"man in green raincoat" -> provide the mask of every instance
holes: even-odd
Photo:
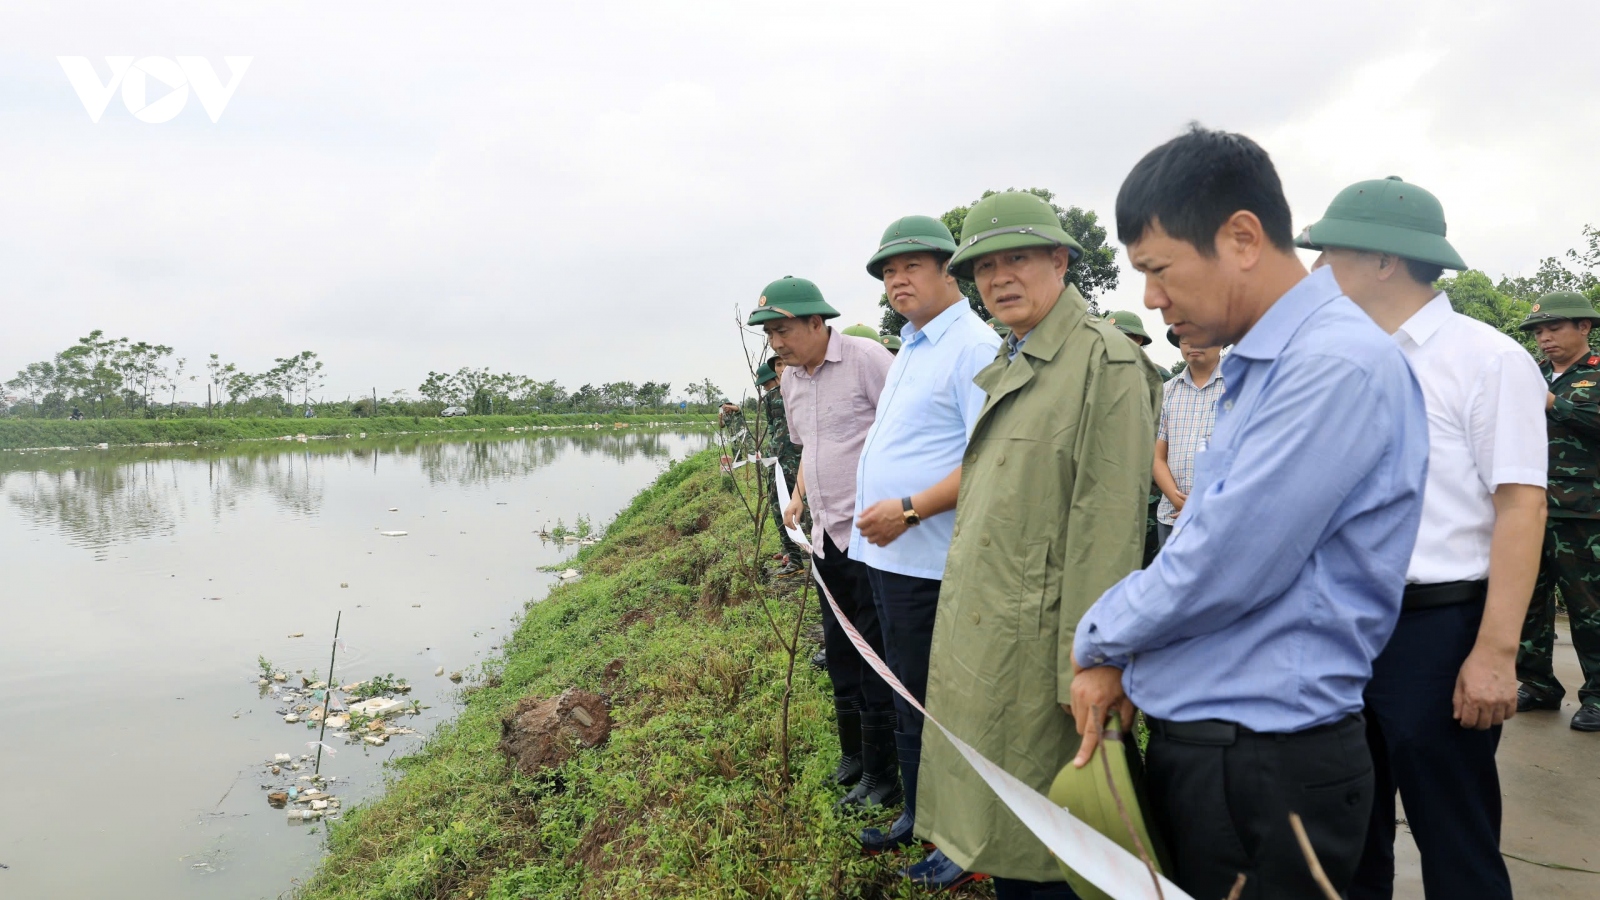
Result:
[[[1064,278],[1082,250],[1046,202],[1031,194],[1007,191],[982,199],[968,212],[950,271],[975,281],[988,311],[1011,330],[995,361],[974,379],[988,394],[964,458],[955,524],[933,635],[927,696],[928,714],[1014,776],[1043,793],[1076,752],[1080,741],[1070,712],[1073,636],[1078,620],[1101,593],[1141,565],[1161,382],[1153,363],[1111,323],[1089,317],[1085,299]],[[1072,896],[1051,853],[1001,802],[942,733],[930,727],[924,737],[916,832],[962,869],[993,875],[998,899]]]

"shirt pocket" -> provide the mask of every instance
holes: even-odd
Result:
[[[1022,563],[1021,582],[1017,612],[1017,640],[1022,641],[1037,641],[1043,630],[1042,618],[1045,602],[1047,582],[1046,571],[1049,545],[1049,541],[1033,541],[1025,546]]]
[[[1200,450],[1194,454],[1191,496],[1202,494],[1214,486],[1221,486],[1229,473],[1237,451],[1231,447]],[[1189,508],[1186,501],[1185,509]]]

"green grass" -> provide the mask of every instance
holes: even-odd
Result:
[[[760,897],[903,897],[915,894],[894,871],[918,855],[863,858],[853,836],[865,821],[837,819],[831,809],[840,793],[828,781],[838,756],[827,678],[799,661],[791,724],[791,761],[796,783],[784,793],[779,770],[779,711],[787,658],[739,575],[730,548],[750,536],[750,521],[717,468],[714,451],[675,465],[618,517],[604,541],[578,557],[584,576],[534,606],[455,722],[441,728],[417,753],[395,760],[387,793],[331,826],[328,857],[298,896],[302,900],[397,900],[401,898]],[[572,685],[608,696],[615,727],[608,743],[579,753],[558,771],[536,780],[514,772],[497,750],[501,718],[525,694],[551,696]],[[612,660],[621,660],[621,676],[604,675]],[[818,615],[813,593],[808,613]]]
[[[533,426],[574,427],[595,423],[694,422],[714,421],[714,415],[673,412],[650,414],[583,413],[504,416],[335,418],[247,418],[115,419],[106,420],[0,419],[0,449],[14,449],[93,446],[102,443],[113,445],[204,442],[273,438],[303,434],[310,436],[342,436],[346,434],[381,434],[483,430]]]

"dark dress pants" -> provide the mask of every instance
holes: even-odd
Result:
[[[941,582],[937,580],[897,574],[868,566],[867,571],[882,633],[887,662],[891,670],[918,702],[925,703],[932,635]],[[896,693],[894,699],[898,722],[895,738],[902,779],[905,787],[905,811],[914,819],[923,723],[923,715]]]
[[[996,900],[1081,900],[1069,883],[1063,882],[1042,883],[995,877],[993,881]]]
[[[1365,693],[1368,736],[1376,773],[1375,798],[1365,850],[1349,895],[1352,900],[1388,900],[1393,896],[1397,788],[1419,853],[1427,900],[1471,897],[1477,900],[1510,900],[1512,893],[1506,866],[1500,854],[1501,795],[1495,757],[1501,729],[1476,730],[1463,728],[1452,716],[1454,688],[1461,665],[1474,645],[1485,604],[1480,601],[1403,613],[1390,641],[1374,663],[1374,675]]]
[[[1248,878],[1242,893],[1244,900],[1321,897],[1289,823],[1289,812],[1298,812],[1329,880],[1341,892],[1349,886],[1362,852],[1371,807],[1374,775],[1361,715],[1352,715],[1330,724],[1290,734],[1255,733],[1239,727],[1230,739],[1225,722],[1199,735],[1186,723],[1168,724],[1152,718],[1146,765],[1153,818],[1172,856],[1174,882],[1195,898],[1227,897],[1239,872]]]
[[[822,554],[813,558],[815,567],[842,612],[880,658],[884,656],[884,644],[866,565],[852,559],[825,534]],[[833,684],[835,699],[860,698],[865,713],[888,713],[894,710],[893,694],[885,681],[869,667],[849,639],[824,599],[822,606],[827,669]]]

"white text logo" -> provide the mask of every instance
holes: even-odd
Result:
[[[162,57],[104,57],[110,70],[110,80],[103,82],[88,58],[63,56],[57,58],[93,122],[97,123],[120,86],[123,101],[129,112],[142,122],[163,123],[175,118],[186,106],[192,88],[213,123],[217,122],[254,57],[224,57],[231,80],[224,86],[211,65],[204,57],[179,56],[174,60]],[[152,100],[149,95],[158,92],[164,87],[167,93]],[[159,85],[154,92],[149,89],[151,80]]]

